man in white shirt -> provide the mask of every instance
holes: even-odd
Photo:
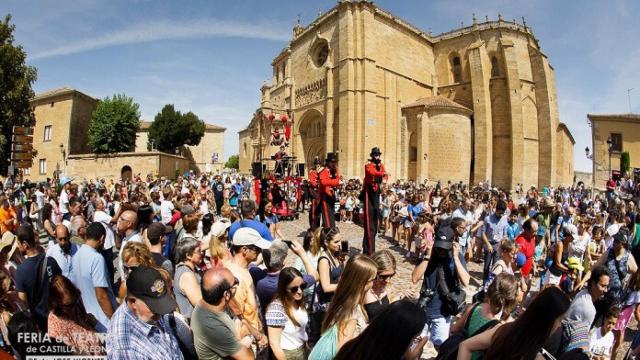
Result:
[[[95,210],[92,221],[101,223],[105,229],[105,239],[101,250],[99,250],[105,260],[109,276],[110,285],[113,286],[115,270],[113,264],[113,249],[115,242],[115,237],[112,225],[112,217],[104,211],[106,207],[105,200],[101,198],[97,198],[94,202]]]
[[[68,278],[72,271],[72,259],[78,250],[78,246],[70,240],[69,231],[65,225],[59,224],[55,230],[57,243],[47,249],[46,256],[54,259],[57,263],[62,271],[62,275]]]
[[[69,201],[69,197],[68,193],[72,179],[67,177],[63,177],[60,181],[62,188],[60,195],[59,208],[63,218],[63,220],[70,220],[71,214],[68,208]]]

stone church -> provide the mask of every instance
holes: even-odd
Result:
[[[286,152],[308,167],[316,156],[322,159],[331,150],[339,154],[341,172],[346,177],[363,177],[363,166],[373,146],[381,147],[386,168],[394,179],[457,181],[477,183],[489,180],[493,185],[513,188],[519,183],[525,186],[568,185],[573,181],[573,138],[566,125],[559,120],[554,70],[526,22],[505,21],[499,14],[496,21],[473,19],[471,25],[438,35],[426,33],[368,1],[342,1],[305,27],[299,23],[294,26],[292,40],[273,60],[273,80],[261,87],[261,103],[247,127],[239,132],[240,148],[240,171],[250,172],[254,162],[269,158],[277,152],[280,144],[286,144]]]

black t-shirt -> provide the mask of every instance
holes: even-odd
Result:
[[[60,275],[62,272],[54,258],[46,257],[46,270],[42,283],[37,284],[40,274],[40,267],[45,257],[44,252],[36,256],[27,258],[22,264],[18,265],[16,272],[16,291],[26,293],[31,311],[35,314],[36,320],[43,331],[47,330],[48,312],[48,300],[50,280],[56,275]],[[39,295],[35,292],[37,287]],[[38,299],[33,297],[38,295]]]
[[[222,182],[214,182],[212,187],[214,195],[215,200],[218,201],[223,201],[224,197],[223,195],[224,193],[224,186]]]

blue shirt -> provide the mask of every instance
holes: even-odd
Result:
[[[108,294],[112,305],[115,310],[118,306],[116,299],[108,280],[108,273],[104,257],[93,248],[85,244],[80,247],[76,255],[72,260],[72,266],[73,270],[71,274],[70,279],[81,292],[82,300],[87,312],[94,315],[98,321],[96,327],[96,331],[101,332],[106,332],[109,326],[110,320],[103,311],[98,302],[96,295],[95,288],[106,288]]]
[[[514,241],[516,237],[520,234],[521,230],[521,228],[518,222],[517,221],[512,224],[508,223],[507,228],[507,236],[510,241]]]
[[[239,228],[243,227],[247,227],[251,228],[255,230],[259,233],[262,238],[267,240],[272,241],[273,239],[270,232],[268,227],[264,224],[258,221],[250,219],[243,220],[239,220],[230,225],[229,232],[229,238],[233,241],[233,235]]]
[[[109,329],[109,335],[106,341],[106,350],[108,359],[117,360],[137,360],[162,359],[183,360],[184,358],[180,350],[178,342],[172,333],[168,320],[165,316],[161,317],[156,325],[152,325],[144,322],[138,319],[131,311],[125,301],[116,311],[112,317]]]
[[[54,259],[62,271],[62,275],[69,278],[72,271],[72,260],[79,249],[76,243],[71,242],[71,246],[69,254],[65,254],[59,244],[55,244],[47,249],[46,256]]]
[[[495,214],[485,217],[484,224],[484,232],[489,242],[493,244],[498,242],[507,236],[506,230],[508,226],[508,217],[505,215],[499,217]]]

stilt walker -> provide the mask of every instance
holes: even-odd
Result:
[[[322,212],[321,207],[319,187],[319,174],[322,169],[322,167],[319,159],[316,157],[313,162],[314,168],[311,169],[309,173],[309,195],[311,199],[311,205],[309,211],[309,227],[313,230],[317,229],[320,225],[321,213]]]
[[[363,183],[363,188],[360,199],[364,205],[364,221],[363,254],[371,256],[375,251],[375,241],[379,226],[378,223],[380,216],[380,198],[381,184],[388,179],[388,175],[385,171],[384,166],[381,161],[381,150],[377,147],[373,147],[370,154],[371,158],[365,166],[365,175]]]
[[[338,165],[338,158],[336,153],[332,152],[327,154],[327,157],[325,161],[325,167],[319,172],[319,182],[320,198],[322,213],[323,227],[327,228],[328,227],[332,228],[335,227],[335,202],[334,187],[340,186],[340,177],[337,165]]]

